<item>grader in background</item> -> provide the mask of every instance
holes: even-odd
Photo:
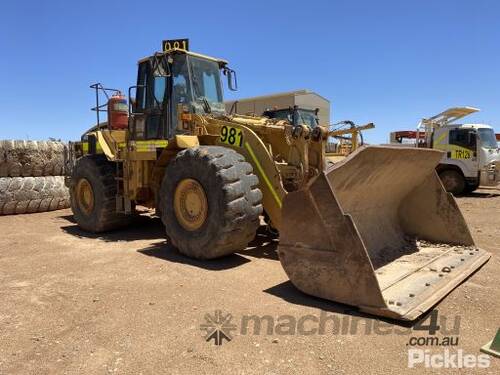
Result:
[[[329,131],[323,127],[293,126],[286,121],[261,117],[225,114],[220,73],[227,76],[229,89],[236,89],[236,77],[226,61],[188,51],[186,40],[165,41],[163,51],[139,61],[137,84],[128,91],[136,90],[135,100],[126,108],[123,95],[115,91],[107,104],[108,122],[100,122],[82,136],[81,141],[70,144],[68,175],[74,219],[82,229],[94,232],[111,230],[129,223],[137,204],[157,210],[164,224],[169,241],[184,255],[202,259],[211,259],[243,250],[254,237],[259,224],[259,217],[265,212],[280,233],[279,252],[280,261],[293,284],[303,291],[312,295],[357,306],[372,313],[402,319],[414,319],[442,298],[489,258],[489,254],[475,246],[466,224],[452,196],[445,192],[434,170],[441,157],[440,151],[370,146],[360,148],[341,161],[326,168],[325,146]],[[97,102],[96,111],[104,109]]]

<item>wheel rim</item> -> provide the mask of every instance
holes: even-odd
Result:
[[[83,178],[78,181],[76,188],[76,193],[77,203],[80,210],[86,215],[90,215],[94,208],[94,195],[92,187],[90,183],[87,179]]]
[[[175,190],[174,197],[174,211],[178,222],[183,228],[189,231],[194,231],[202,227],[206,220],[208,215],[208,203],[205,191],[200,183],[193,179],[184,179],[180,181]]]

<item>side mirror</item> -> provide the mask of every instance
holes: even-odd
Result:
[[[132,97],[132,90],[135,90],[137,95],[137,89],[142,89],[142,96],[143,94],[144,96],[145,92],[146,85],[137,85],[133,86],[130,86],[128,90],[129,103],[128,108],[128,112],[129,118],[131,115],[138,114],[142,114],[142,112],[136,112],[137,106],[137,101],[135,97]]]
[[[224,67],[223,74],[227,76],[227,80],[229,89],[232,91],[237,91],[238,86],[237,83],[237,79],[236,72],[230,68]]]

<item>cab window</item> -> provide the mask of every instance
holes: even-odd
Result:
[[[156,101],[154,101],[154,105],[157,106],[161,106],[163,102],[165,94],[166,84],[166,77],[155,77],[154,80],[154,94]]]
[[[449,133],[449,144],[458,146],[466,148],[472,150],[476,150],[476,134],[474,130],[468,129],[452,129]]]

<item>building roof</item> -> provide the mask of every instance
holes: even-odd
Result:
[[[315,95],[321,98],[329,103],[330,101],[317,93],[307,89],[301,89],[292,91],[285,92],[275,93],[267,95],[258,96],[242,98],[243,99],[236,99],[226,100],[229,102],[236,101],[240,102],[249,101],[261,100],[275,97],[294,96],[309,94]]]

